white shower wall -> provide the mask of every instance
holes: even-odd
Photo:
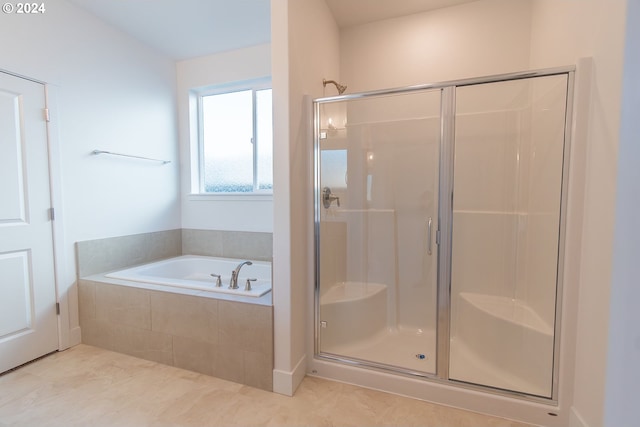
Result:
[[[462,106],[457,117],[453,265],[454,311],[456,307],[455,294],[464,292],[507,297],[524,301],[552,328],[555,312],[555,283],[562,152],[563,122],[558,123],[558,108],[564,108],[563,100],[545,98],[547,90],[542,83],[528,84],[519,83],[477,88],[458,102]],[[419,100],[400,96],[366,103],[350,102],[345,118],[347,127],[330,133],[324,147],[347,149],[348,188],[333,188],[343,204],[322,211],[323,220],[333,221],[332,236],[324,235],[323,243],[336,242],[345,261],[338,261],[333,250],[326,265],[332,265],[322,279],[322,290],[343,281],[383,283],[389,287],[389,318],[393,325],[421,329],[435,327],[437,246],[432,245],[433,255],[427,254],[427,220],[432,217],[434,234],[438,226],[439,98],[438,90],[431,97],[431,105],[423,99],[419,108],[412,104]],[[424,111],[424,117],[418,117],[412,109]],[[327,108],[329,114],[345,108]],[[546,135],[550,130],[557,135]]]
[[[322,203],[320,230],[329,219],[345,225],[331,230],[343,236],[320,240],[322,257],[339,252],[327,244],[343,244],[345,277],[337,276],[337,258],[328,258],[333,269],[326,283],[321,264],[322,296],[334,292],[328,288],[343,283],[383,285],[387,299],[386,313],[378,312],[378,320],[385,314],[390,330],[435,331],[436,319],[438,258],[443,269],[449,267],[449,258],[429,241],[426,223],[433,222],[433,236],[441,214],[449,215],[449,205],[438,208],[438,195],[448,203],[439,183],[440,146],[454,153],[451,288],[452,309],[450,374],[452,379],[552,398],[555,295],[558,258],[566,99],[568,76],[562,75],[460,86],[455,88],[455,140],[441,141],[440,131],[443,122],[439,116],[442,93],[438,90],[351,99],[348,103],[342,129],[326,128],[319,135],[321,171],[339,175],[326,181],[321,172],[320,187],[330,180],[342,202]],[[347,159],[344,184],[340,182],[342,170],[327,166],[339,146]],[[321,303],[322,336],[330,337],[336,323]],[[327,109],[321,102],[319,123],[335,123],[326,118]],[[354,309],[351,326],[363,321]],[[378,354],[369,350],[367,359],[376,360]],[[399,367],[408,367],[404,362],[397,361]],[[527,299],[536,296],[535,305]],[[369,309],[380,311],[380,304]]]
[[[525,301],[552,327],[555,316],[555,304],[549,303],[554,300],[556,289],[556,277],[558,273],[556,260],[559,252],[559,215],[561,194],[563,150],[565,102],[562,89],[566,82],[563,78],[551,80],[540,80],[533,82],[531,90],[532,99],[528,107],[528,111],[530,127],[524,132],[529,134],[528,147],[529,162],[524,162],[529,171],[523,168],[522,180],[528,196],[525,207],[528,213],[528,229],[525,243],[527,264],[523,267],[525,274],[524,280],[519,279],[516,297]]]
[[[437,271],[435,239],[437,220],[440,90],[427,93],[397,96],[350,102],[345,114],[346,128],[329,133],[327,140],[321,140],[322,149],[341,147],[346,150],[348,183],[347,188],[331,188],[341,200],[341,208],[334,205],[328,209],[322,209],[322,219],[327,222],[327,229],[322,229],[323,242],[321,251],[322,272],[329,266],[327,273],[339,283],[343,281],[381,283],[387,285],[389,328],[404,327],[414,329],[435,329],[436,276]],[[345,255],[344,277],[332,275],[339,264],[335,259],[336,250]],[[427,225],[429,216],[433,221],[432,255],[427,254]],[[346,110],[329,104],[324,106],[324,116]],[[326,248],[330,240],[345,246],[347,250],[335,248],[330,256]],[[341,230],[345,235],[340,243],[336,239],[336,221],[345,224]],[[323,290],[331,285],[321,276]],[[331,257],[326,261],[322,261],[322,253]],[[339,137],[332,141],[332,135]]]
[[[557,263],[564,132],[564,119],[566,78],[562,77],[551,77],[528,82],[514,82],[460,89],[458,98],[459,114],[456,118],[456,128],[452,274],[452,286],[455,304],[455,295],[464,292],[507,297],[519,300],[534,310],[551,329],[554,323]]]
[[[531,1],[485,0],[418,14],[341,29],[340,36],[340,70],[341,82],[348,85],[350,92],[372,90],[509,72],[529,68],[529,47],[531,40]],[[399,282],[410,288],[413,292],[400,293],[397,300],[399,323],[413,326],[425,324],[425,319],[434,319],[436,295],[435,284],[433,288],[417,283],[418,277],[405,277]],[[405,215],[397,217],[399,232],[409,244],[398,252],[398,270],[401,274],[413,268],[423,269],[422,274],[431,274],[436,268],[425,255],[421,260],[419,254],[423,254],[425,230],[425,217],[411,219]],[[433,176],[423,177],[423,172],[428,168],[437,173],[437,168],[416,156],[405,156],[397,160],[385,156],[376,156],[376,168],[382,163],[398,162],[403,166],[393,168],[408,177],[403,182],[398,178],[398,185],[413,185],[420,179],[433,180]],[[503,228],[515,229],[513,225],[496,223],[496,218],[485,218],[486,225],[496,228],[499,233],[507,233],[495,242],[495,253],[504,253],[504,246],[512,237]],[[372,114],[378,120],[393,119],[388,115],[403,111],[405,107],[401,102],[378,110]],[[500,259],[505,266],[494,273],[500,276],[514,276],[516,272],[509,270],[515,263]],[[477,226],[465,219],[463,214],[455,214],[460,227],[471,228]],[[360,120],[358,111],[350,107],[347,123],[354,124]],[[439,109],[433,113],[433,123],[425,126],[439,126]],[[420,201],[397,200],[409,206]],[[423,200],[431,200],[432,194],[424,193]],[[493,281],[495,287],[506,281],[502,279]],[[402,193],[396,191],[394,197],[402,198]],[[437,148],[432,147],[427,150],[433,154]]]

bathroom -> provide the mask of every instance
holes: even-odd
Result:
[[[569,222],[573,248],[565,260],[566,273],[580,278],[579,302],[577,280],[568,280],[564,290],[570,292],[563,327],[573,332],[574,345],[563,346],[564,370],[560,417],[577,425],[598,425],[603,411],[607,342],[609,287],[612,259],[616,164],[625,5],[595,0],[586,6],[545,1],[476,1],[433,12],[340,29],[325,1],[271,2],[271,35],[260,45],[193,60],[176,61],[154,52],[70,3],[62,2],[48,8],[46,17],[31,16],[41,25],[32,27],[3,16],[2,35],[17,42],[6,48],[1,68],[50,83],[52,154],[58,173],[52,173],[53,200],[59,222],[54,225],[60,316],[60,349],[81,342],[77,302],[75,243],[174,230],[202,230],[210,232],[272,233],[274,355],[273,390],[292,395],[303,376],[317,369],[313,348],[313,209],[311,196],[312,138],[304,95],[314,98],[335,95],[332,86],[322,87],[322,78],[335,79],[348,86],[348,93],[559,66],[576,65],[581,58],[593,57],[593,73],[586,85],[591,97],[586,109],[588,126],[575,128],[574,137],[590,141],[574,159],[579,165],[571,169],[585,185],[571,194],[584,206],[581,220]],[[212,82],[198,83],[204,71],[218,81],[243,80],[271,76],[274,93],[274,192],[272,200],[202,200],[188,196],[191,183],[185,90]],[[323,366],[320,375],[393,391],[400,379],[357,369]],[[166,165],[111,160],[90,154],[95,148],[172,160]],[[453,391],[439,389],[422,398],[481,410],[495,405],[485,395],[475,403],[454,402]],[[506,405],[491,412],[511,418],[522,417],[523,408],[507,409]],[[468,46],[464,52],[438,42],[444,39]],[[429,34],[422,33],[424,19],[432,23]],[[447,38],[446,31],[463,30],[459,37]],[[351,10],[341,10],[340,16],[356,16]],[[577,88],[578,103],[585,88]],[[600,259],[603,244],[607,259]],[[419,55],[427,50],[435,56]],[[402,42],[407,38],[421,43]]]

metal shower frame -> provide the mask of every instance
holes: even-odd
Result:
[[[575,66],[560,67],[433,83],[313,99],[314,129],[313,169],[314,177],[314,328],[314,358],[367,369],[374,369],[448,385],[557,406],[559,393],[560,335],[562,320],[561,313],[563,289],[566,219],[568,196],[568,179],[574,92]],[[482,385],[467,383],[449,378],[450,344],[451,260],[453,180],[456,87],[521,80],[555,75],[567,75],[567,83],[562,176],[556,293],[552,392],[549,398]],[[441,90],[439,189],[438,219],[440,239],[438,246],[436,350],[436,372],[432,374],[380,363],[320,352],[320,225],[322,208],[320,174],[320,108],[323,104],[432,90]]]

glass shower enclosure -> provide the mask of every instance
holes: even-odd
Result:
[[[559,317],[568,152],[569,124],[573,70],[556,69],[325,98],[314,101],[315,123],[315,243],[316,247],[315,320],[315,357],[470,387],[479,387],[529,398],[556,399]]]

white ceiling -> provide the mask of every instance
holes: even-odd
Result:
[[[177,60],[191,58],[270,42],[270,0],[68,0],[113,26],[116,27],[171,58]],[[466,3],[478,0],[325,0],[341,28]]]
[[[476,0],[325,0],[331,10],[338,25],[342,28],[376,21],[386,19],[398,17],[441,8],[453,6],[464,3],[469,3]]]
[[[270,42],[270,0],[69,0],[74,4],[88,11],[107,23],[129,34],[158,51],[176,60],[196,57]]]

